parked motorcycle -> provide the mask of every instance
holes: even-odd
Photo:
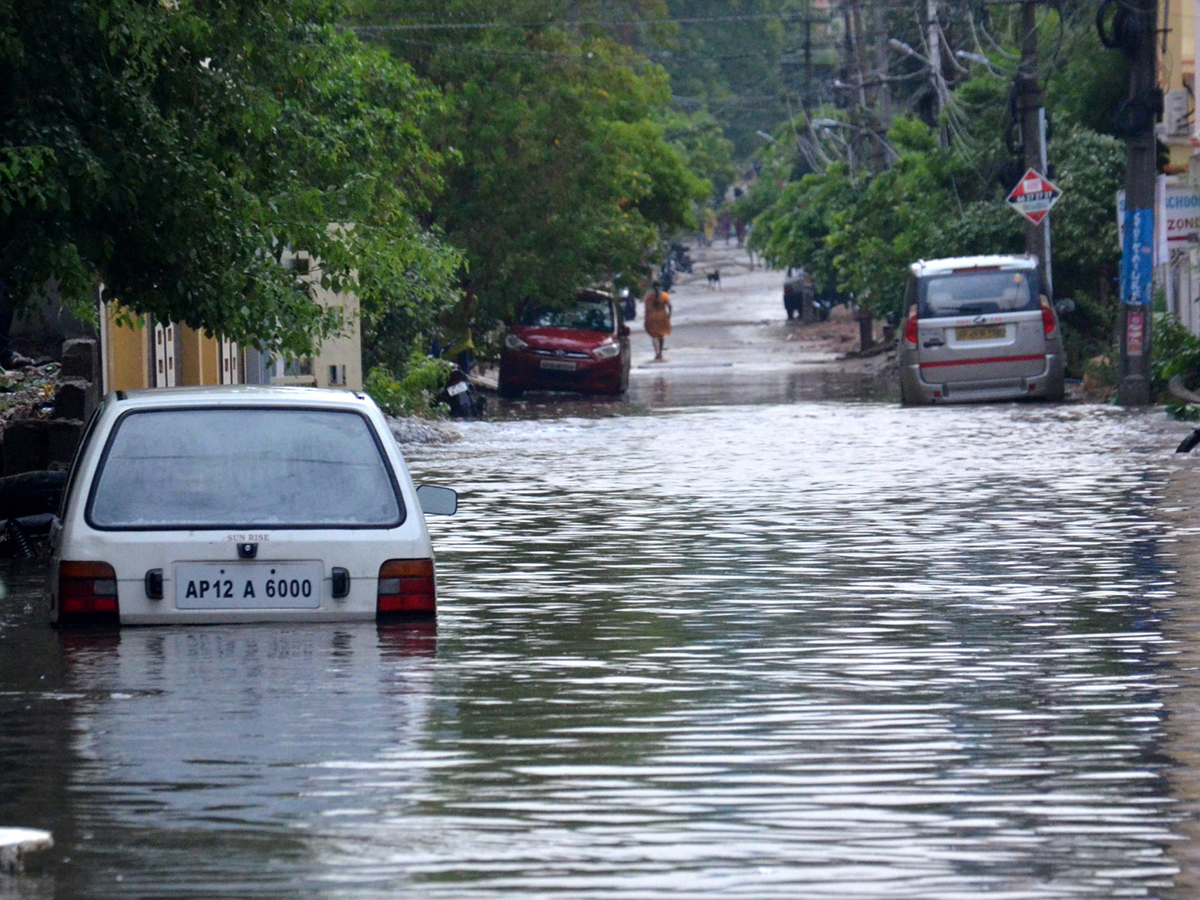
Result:
[[[673,242],[671,246],[669,257],[673,262],[675,268],[679,271],[690,274],[693,270],[693,261],[690,255],[690,247],[679,242]]]
[[[631,291],[628,287],[622,287],[619,292],[619,300],[623,317],[626,322],[636,320],[637,312],[637,303],[636,299]]]
[[[439,400],[448,406],[452,417],[459,418],[481,418],[485,412],[487,399],[471,382],[466,372],[458,364],[450,363],[451,368],[448,385],[440,392]]]

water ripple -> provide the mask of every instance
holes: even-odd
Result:
[[[1180,823],[1164,749],[1172,652],[1161,625],[1178,588],[1159,544],[1172,538],[1155,516],[1171,466],[1172,432],[1112,409],[1008,406],[908,411],[875,404],[674,409],[652,415],[468,424],[464,442],[409,453],[416,480],[454,485],[462,492],[459,516],[430,522],[439,555],[440,621],[435,635],[356,628],[126,630],[117,639],[68,641],[0,618],[0,667],[40,658],[51,681],[9,678],[0,691],[0,761],[37,780],[26,754],[52,761],[32,795],[59,839],[58,888],[77,898],[115,895],[142,897],[261,896],[364,897],[780,897],[1028,898],[1162,896],[1179,872],[1170,850]]]

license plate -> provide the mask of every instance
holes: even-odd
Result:
[[[956,338],[959,341],[977,341],[1003,339],[1006,335],[1006,325],[979,325],[955,328]]]
[[[463,381],[447,386],[447,394],[450,396],[456,396],[468,390],[469,386],[469,382]]]
[[[542,369],[559,371],[576,371],[576,362],[569,361],[544,359],[539,362]]]
[[[316,609],[321,606],[322,566],[320,562],[295,563],[180,563],[175,566],[175,596],[177,608],[202,610],[231,609]]]

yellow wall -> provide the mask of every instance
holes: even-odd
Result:
[[[178,362],[179,380],[178,384],[191,386],[206,385],[215,385],[220,383],[220,342],[214,337],[208,337],[202,332],[180,324],[180,338],[181,358]]]
[[[106,342],[104,363],[107,367],[108,389],[114,391],[148,388],[150,363],[149,356],[149,342],[145,320],[140,317],[134,320],[135,326],[117,324],[118,308],[114,302],[104,305],[106,320]]]
[[[314,295],[319,302],[328,307],[340,308],[343,318],[345,335],[324,340],[312,360],[311,376],[280,377],[272,380],[282,383],[303,383],[361,391],[363,384],[360,326],[361,317],[358,297],[351,293],[333,294],[314,283]],[[137,317],[135,327],[116,323],[118,305],[114,302],[105,305],[106,333],[103,364],[107,367],[109,390],[126,390],[148,388],[154,384],[150,371],[153,329],[145,317]],[[221,340],[184,325],[177,325],[178,347],[175,361],[177,386],[220,385],[222,375]],[[239,350],[239,381],[245,381],[245,354]],[[333,365],[344,380],[342,384],[330,384],[330,369]],[[319,272],[314,271],[308,278],[314,282],[319,281]]]

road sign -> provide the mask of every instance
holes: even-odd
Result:
[[[1039,225],[1062,194],[1061,190],[1035,170],[1030,167],[1007,197],[1007,201],[1013,209],[1035,225]]]

